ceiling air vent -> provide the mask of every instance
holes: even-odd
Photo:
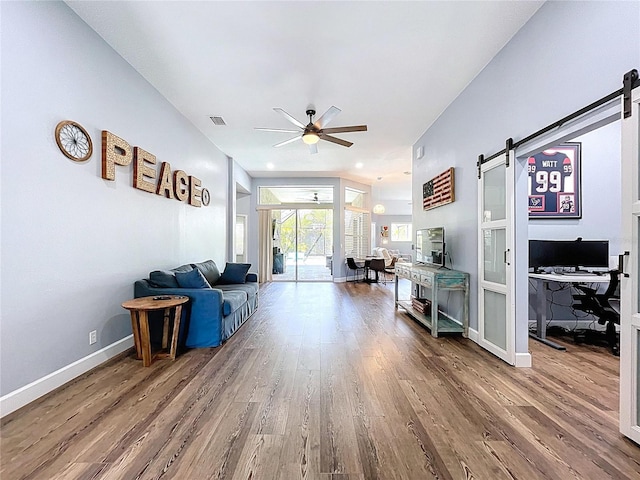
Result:
[[[226,124],[223,118],[219,116],[210,116],[210,118],[215,125],[218,126],[225,126]]]

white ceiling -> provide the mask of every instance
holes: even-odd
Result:
[[[374,185],[374,200],[411,200],[411,177],[402,173],[411,169],[412,145],[544,2],[540,1],[446,1],[376,2],[302,1],[216,2],[132,1],[128,2],[66,1],[69,6],[219,148],[253,176],[340,176]],[[313,104],[319,115],[333,105],[343,110],[328,126],[368,124],[368,131],[334,135],[355,143],[350,149],[321,140],[318,154],[312,155],[301,140],[276,149],[271,146],[296,135],[258,131],[253,127],[292,128],[291,124],[272,109],[279,106],[306,125],[305,109]],[[222,116],[228,126],[215,126],[208,117]]]

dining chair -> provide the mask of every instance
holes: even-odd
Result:
[[[352,257],[347,257],[347,268],[348,266],[347,275],[347,280],[348,282],[349,272],[350,270],[354,272],[354,282],[356,279],[359,271],[362,271],[364,274],[364,267],[358,266],[355,261],[356,260]]]

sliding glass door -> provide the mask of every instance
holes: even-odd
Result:
[[[306,208],[302,209],[292,209],[272,210],[273,236],[273,281],[332,281],[333,253],[333,210],[325,208],[321,209]]]

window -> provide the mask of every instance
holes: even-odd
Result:
[[[370,216],[368,212],[364,212],[349,208],[345,208],[345,257],[362,258],[369,254],[371,248],[369,239],[370,231]]]
[[[391,223],[391,242],[412,242],[412,223]]]
[[[352,207],[363,208],[365,207],[364,202],[365,204],[365,192],[360,191],[352,188],[346,187],[345,190],[345,204]]]
[[[334,198],[334,191],[332,186],[262,186],[258,188],[259,205],[282,205],[291,204],[332,205]]]

